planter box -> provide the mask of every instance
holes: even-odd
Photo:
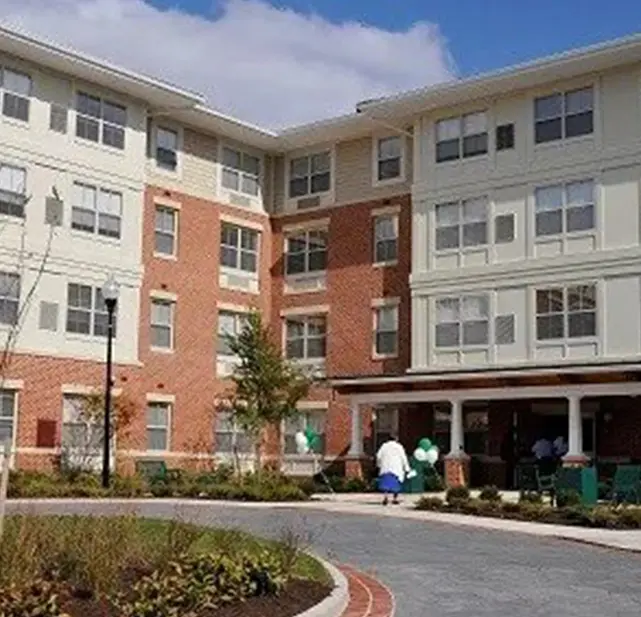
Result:
[[[582,468],[562,468],[558,470],[555,488],[557,492],[564,490],[574,490],[578,492],[581,497],[583,505],[591,506],[596,504],[598,499],[598,485],[597,472],[595,467],[586,467]]]

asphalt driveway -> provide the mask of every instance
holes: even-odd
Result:
[[[488,531],[372,515],[342,514],[312,510],[253,508],[213,504],[176,506],[159,502],[150,502],[134,507],[140,515],[151,517],[180,517],[191,522],[205,525],[238,527],[266,537],[278,537],[289,530],[308,538],[317,553],[334,561],[350,564],[374,574],[394,592],[398,617],[550,617],[639,617],[641,613],[641,555],[632,554],[509,532]],[[114,514],[123,509],[118,504],[96,503],[32,504],[28,509],[43,513]],[[24,507],[9,503],[8,514]]]

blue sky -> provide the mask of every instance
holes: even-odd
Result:
[[[436,23],[447,40],[458,69],[464,75],[482,72],[565,50],[583,46],[641,31],[641,0],[358,0],[269,0],[274,6],[291,8],[301,13],[316,13],[336,23],[352,20],[376,26],[386,30],[403,31],[419,20]],[[179,6],[193,13],[211,16],[217,4],[211,0],[152,0],[153,4],[163,8]]]
[[[268,128],[289,126],[351,112],[358,101],[438,83],[641,31],[641,0],[93,0],[0,0],[0,22],[203,94],[212,108]]]

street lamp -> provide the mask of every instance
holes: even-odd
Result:
[[[108,315],[107,334],[106,375],[104,419],[104,438],[103,453],[102,484],[104,488],[109,488],[110,472],[110,441],[111,425],[110,421],[111,409],[112,375],[112,351],[113,329],[113,318],[119,294],[119,285],[113,274],[110,274],[102,287],[102,293],[106,306]]]

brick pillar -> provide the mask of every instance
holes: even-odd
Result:
[[[445,481],[447,488],[469,485],[470,457],[466,455],[453,456],[449,455],[445,457]]]
[[[354,457],[345,459],[345,475],[347,478],[364,479],[365,477],[365,468],[366,462],[363,457]]]

